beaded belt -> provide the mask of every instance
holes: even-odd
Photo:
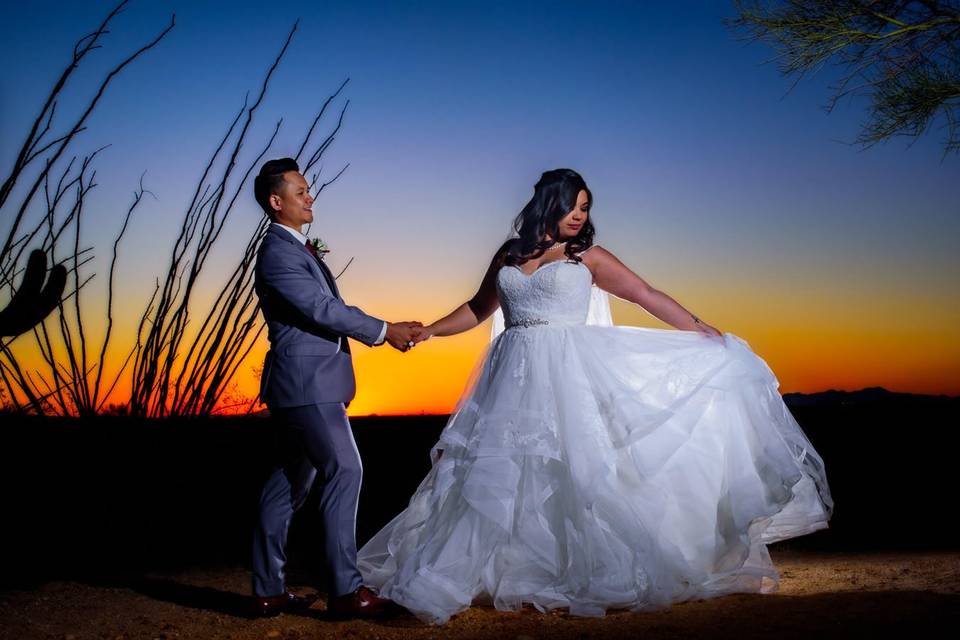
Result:
[[[506,326],[506,328],[522,327],[527,328],[534,326],[543,325],[547,325],[550,323],[546,320],[538,319],[521,319],[523,320],[518,320]]]

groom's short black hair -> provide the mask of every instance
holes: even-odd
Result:
[[[257,201],[267,216],[272,220],[274,212],[269,202],[270,195],[278,193],[284,181],[283,174],[289,171],[299,171],[299,166],[293,158],[281,158],[267,161],[262,167],[258,175],[254,180],[254,194]]]

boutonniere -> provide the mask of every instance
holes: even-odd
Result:
[[[330,252],[328,245],[318,237],[315,237],[309,240],[311,245],[314,249],[317,255],[320,259],[324,258],[325,254]]]

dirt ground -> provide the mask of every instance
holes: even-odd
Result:
[[[843,553],[839,552],[772,551],[782,577],[779,592],[768,595],[738,595],[681,604],[653,613],[612,612],[603,618],[576,618],[559,611],[544,615],[531,608],[512,614],[484,607],[471,608],[441,627],[426,625],[409,616],[379,622],[327,620],[321,602],[307,615],[284,615],[271,619],[247,618],[247,573],[241,569],[198,570],[174,574],[153,574],[126,584],[96,584],[66,581],[48,583],[33,591],[10,591],[0,594],[0,637],[72,640],[145,638],[149,639],[200,638],[267,639],[334,638],[375,639],[510,638],[516,640],[614,638],[739,638],[910,637],[921,638],[952,637],[960,622],[960,551]],[[310,591],[308,586],[292,585],[296,592]]]

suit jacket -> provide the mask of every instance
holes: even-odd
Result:
[[[383,321],[343,303],[330,270],[289,233],[271,224],[257,252],[254,286],[267,325],[270,348],[266,355],[261,376],[260,397],[271,409],[329,402],[348,402],[355,396],[355,379],[347,336],[372,346],[383,328]]]

